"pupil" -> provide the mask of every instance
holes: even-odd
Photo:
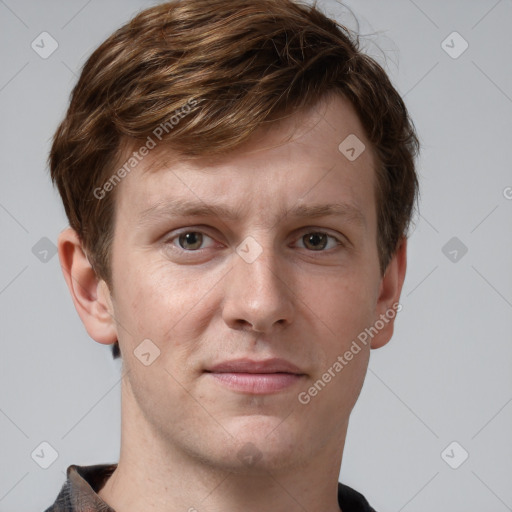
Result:
[[[324,234],[318,233],[314,233],[306,236],[307,240],[306,246],[310,243],[314,246],[313,249],[320,249],[325,248],[326,244],[326,237]],[[320,247],[317,245],[319,242],[322,243]]]
[[[202,239],[202,234],[195,232],[191,232],[180,235],[180,245],[185,249],[193,249],[197,248],[201,245]],[[188,243],[189,247],[185,247]],[[195,246],[190,248],[190,245]]]

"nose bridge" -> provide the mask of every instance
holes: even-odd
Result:
[[[292,294],[282,269],[281,255],[276,252],[271,241],[261,244],[249,236],[238,248],[234,256],[234,264],[226,283],[223,313],[226,322],[233,328],[248,324],[254,329],[260,331],[269,331],[277,324],[281,325],[292,321]]]

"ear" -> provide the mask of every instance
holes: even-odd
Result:
[[[69,227],[60,233],[58,240],[58,251],[61,267],[75,307],[89,335],[96,341],[103,344],[113,344],[117,339],[117,332],[113,312],[112,302],[109,289],[104,280],[100,280],[93,269],[82,247],[82,243],[76,231]]]
[[[384,275],[381,280],[379,295],[377,302],[376,309],[375,327],[379,327],[371,342],[371,348],[374,349],[384,346],[392,337],[394,326],[394,322],[397,312],[401,310],[401,306],[399,303],[400,295],[405,277],[407,262],[407,240],[404,236],[400,241],[398,247],[390,261]]]

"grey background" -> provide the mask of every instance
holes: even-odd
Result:
[[[387,346],[372,352],[368,375],[351,419],[340,479],[364,493],[378,512],[443,510],[472,512],[512,510],[512,199],[512,144],[512,0],[435,1],[417,0],[361,0],[348,2],[360,24],[365,50],[383,64],[406,101],[424,146],[418,163],[422,190],[420,209],[409,244],[409,264],[395,336]],[[67,465],[118,462],[120,435],[120,364],[112,360],[109,349],[90,340],[76,313],[60,270],[58,255],[46,254],[46,261],[40,260],[49,241],[55,244],[60,231],[68,224],[59,197],[51,186],[46,166],[50,139],[66,109],[70,91],[86,58],[106,37],[139,10],[158,2],[135,0],[0,1],[0,130],[1,150],[0,229],[2,244],[0,267],[1,348],[0,369],[0,512],[40,511],[53,502],[65,478]],[[42,31],[48,31],[60,46],[48,59],[42,59],[30,46]],[[42,469],[30,455],[45,440],[58,452],[58,459],[47,469]],[[470,46],[458,59],[448,56],[441,43],[456,30]],[[327,12],[355,29],[354,19],[334,2],[321,2]],[[462,448],[470,457],[455,470],[444,461],[459,462]],[[440,455],[453,440],[460,444],[446,458]],[[446,40],[452,52],[461,49],[461,40]],[[453,247],[441,250],[452,237],[458,238]],[[461,242],[469,249],[462,257]]]

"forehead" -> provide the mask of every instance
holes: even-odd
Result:
[[[150,213],[165,209],[167,203],[184,202],[189,208],[207,207],[210,202],[231,204],[238,212],[252,208],[280,210],[281,214],[294,203],[318,203],[318,199],[329,199],[329,203],[344,204],[347,212],[352,205],[353,216],[358,216],[357,210],[364,210],[363,199],[374,200],[375,162],[373,150],[366,137],[358,116],[350,103],[338,96],[333,96],[306,110],[296,113],[256,131],[250,139],[228,153],[190,157],[168,149],[163,143],[152,150],[120,185],[118,208],[127,210],[141,218],[148,218]],[[221,210],[209,208],[210,214]],[[224,208],[223,214],[230,215]]]
[[[354,135],[364,143],[367,158],[373,162],[375,158],[373,146],[368,141],[363,127],[357,113],[349,100],[343,97],[340,93],[330,92],[323,97],[315,104],[294,112],[285,113],[276,120],[263,122],[249,139],[244,141],[235,148],[225,151],[222,147],[222,141],[215,147],[216,151],[209,151],[206,145],[203,155],[191,156],[186,151],[181,152],[172,148],[163,141],[156,141],[155,148],[151,150],[140,169],[144,175],[157,172],[179,162],[189,162],[205,168],[219,165],[235,158],[248,157],[264,150],[283,145],[292,140],[298,145],[314,141],[318,142],[325,137],[327,133],[331,143],[340,143],[347,138],[355,142]],[[124,146],[125,155],[136,148],[137,144],[133,144],[131,148]]]

